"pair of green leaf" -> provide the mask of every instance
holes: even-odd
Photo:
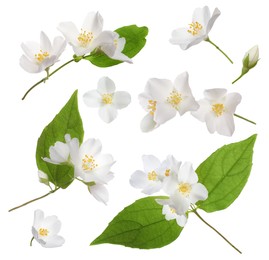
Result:
[[[207,212],[212,212],[225,209],[239,196],[247,181],[251,171],[252,163],[253,148],[256,138],[256,134],[247,139],[237,143],[226,145],[216,151],[205,160],[196,170],[199,178],[199,182],[203,184],[208,190],[208,196],[207,200],[197,203],[198,208],[205,210]],[[136,201],[118,214],[109,224],[102,234],[93,241],[91,245],[106,243],[116,244],[143,249],[157,248],[162,247],[174,241],[180,234],[183,228],[179,227],[174,220],[170,221],[166,221],[162,213],[162,206],[156,203],[155,199],[160,197],[147,197]]]

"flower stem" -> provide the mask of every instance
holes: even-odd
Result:
[[[51,194],[52,194],[57,191],[60,187],[58,187],[48,193],[44,195],[37,198],[31,200],[27,202],[13,208],[8,211],[9,212],[10,212],[17,209],[27,205],[31,203],[46,197]]]
[[[33,236],[30,242],[30,246],[32,246],[32,243],[34,239],[34,238]]]
[[[217,48],[215,49],[217,49],[230,61],[233,65],[233,62],[226,53],[222,50],[214,43],[208,38],[204,40],[210,43],[215,47]]]
[[[234,116],[235,116],[246,121],[255,125],[257,124],[255,122],[241,116],[237,114],[234,114]]]
[[[43,82],[44,84],[46,80],[47,80],[54,74],[64,67],[70,63],[74,61],[74,59],[72,59],[62,65],[58,68],[52,72],[50,73],[49,74],[47,70],[46,73],[47,71],[47,76],[36,83],[30,88],[27,91],[22,98],[23,101],[32,89],[33,90],[36,86],[37,86]]]
[[[233,84],[243,77],[244,76],[243,72],[239,77],[232,82],[232,84]]]
[[[231,246],[238,252],[241,254],[243,253],[237,248],[227,239],[218,231],[207,222],[199,215],[196,209],[195,208],[192,212],[203,222],[209,227],[213,230],[220,236]]]

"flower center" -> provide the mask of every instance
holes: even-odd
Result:
[[[192,34],[194,36],[196,35],[202,30],[203,26],[199,23],[196,21],[197,22],[193,22],[190,24],[189,25],[188,33]]]
[[[167,99],[168,103],[169,103],[175,108],[177,108],[180,103],[181,103],[182,99],[181,95],[177,90],[173,90],[170,94],[170,95]]]
[[[44,236],[48,236],[49,231],[47,229],[41,228],[40,228],[38,232],[40,234],[38,235]]]
[[[170,207],[170,210],[172,214],[175,214],[176,213],[176,209],[172,207]]]
[[[105,104],[112,104],[112,94],[103,94],[102,97],[102,102]]]
[[[157,101],[152,100],[148,100],[148,109],[150,110],[149,114],[153,116],[156,110],[156,107]]]
[[[41,49],[39,53],[35,54],[35,58],[39,63],[43,62],[43,60],[47,58],[48,56],[49,58],[49,53],[47,52],[43,52]]]
[[[223,114],[224,110],[224,105],[220,103],[212,105],[212,110],[218,118],[220,116]]]
[[[93,34],[92,32],[88,32],[84,30],[84,32],[81,28],[81,33],[79,34],[77,38],[79,42],[82,47],[87,47],[88,44],[91,43],[94,37],[93,38]]]
[[[169,177],[170,175],[170,169],[166,169],[165,174],[166,177]]]
[[[192,189],[191,185],[187,183],[182,183],[178,185],[178,189],[181,194],[185,197],[188,197],[189,196]]]
[[[116,39],[115,38],[114,43],[114,44],[117,49],[118,45],[118,40]]]
[[[95,159],[94,160],[93,156],[91,156],[85,155],[83,159],[82,160],[82,166],[83,170],[87,171],[91,171],[97,167],[98,167],[98,164],[96,164]]]
[[[148,174],[148,180],[152,181],[156,181],[157,179],[157,173],[154,171],[150,172]]]

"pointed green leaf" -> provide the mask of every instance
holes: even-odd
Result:
[[[124,209],[112,220],[102,234],[93,241],[90,245],[94,245],[106,243],[123,245],[128,247],[144,249],[159,248],[171,243],[179,236],[183,228],[178,226],[175,220],[167,221],[162,213],[162,206],[155,201],[156,198],[167,198],[165,197],[147,197],[138,200]]]
[[[38,169],[42,171],[47,174],[50,182],[59,187],[63,188],[67,188],[72,182],[74,178],[74,168],[70,165],[56,165],[49,163],[45,162],[42,158],[47,157],[49,158],[49,148],[54,145],[58,141],[65,142],[64,138],[65,134],[70,134],[72,138],[78,138],[80,142],[82,142],[84,133],[82,121],[78,109],[77,94],[76,90],[66,104],[50,123],[45,127],[41,135],[38,140],[37,144],[36,153],[36,161]]]
[[[132,25],[128,26],[122,27],[114,31],[120,35],[120,37],[125,37],[126,43],[124,48],[125,49],[121,52],[130,58],[132,58],[137,55],[140,51],[144,46],[145,46],[146,42],[145,36],[146,37],[148,33],[148,28],[146,27],[138,27],[136,25]],[[97,52],[94,52],[90,55],[85,57],[84,59],[88,60],[93,64],[96,66],[101,67],[108,67],[116,65],[122,63],[122,61],[114,60],[108,57],[107,55],[100,51],[95,51]]]
[[[247,139],[240,142],[230,144],[222,147],[216,151],[211,155],[197,168],[196,172],[199,178],[199,182],[206,186],[208,193],[208,198],[204,201],[197,202],[197,206],[207,212],[212,212],[224,209],[234,202],[234,200],[238,197],[245,185],[249,177],[252,165],[253,147],[256,139],[256,135],[253,135]]]

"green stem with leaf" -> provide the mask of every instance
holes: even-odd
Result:
[[[46,197],[56,192],[60,187],[57,187],[53,190],[52,190],[46,194],[42,196],[38,197],[27,202],[13,208],[8,211],[9,212],[13,211],[17,209],[25,206],[31,203]]]
[[[204,40],[208,42],[211,44],[225,56],[233,65],[233,62],[226,53],[222,50],[214,43],[208,38]]]
[[[236,247],[226,238],[217,230],[201,217],[202,216],[198,213],[196,208],[193,208],[192,211],[189,212],[192,212],[204,223],[213,230],[221,237],[232,247],[238,252],[241,254],[243,253]]]

